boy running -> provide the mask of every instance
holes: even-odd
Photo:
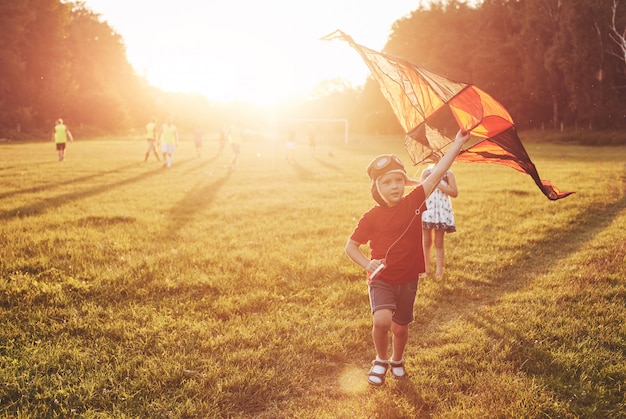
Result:
[[[367,172],[371,180],[372,195],[378,204],[366,212],[361,218],[345,246],[346,255],[368,273],[369,296],[373,319],[372,337],[377,355],[368,374],[368,383],[377,386],[383,385],[388,368],[395,378],[406,378],[407,374],[404,365],[404,352],[408,339],[408,326],[414,319],[413,310],[418,284],[419,275],[426,271],[422,241],[422,225],[421,214],[427,197],[431,194],[451,165],[470,135],[459,130],[451,147],[421,184],[417,181],[409,178],[400,159],[392,154],[379,155],[368,165]],[[367,258],[359,247],[369,242],[372,260]],[[388,342],[389,330],[392,334],[392,356],[388,357]],[[404,197],[405,186],[417,186]]]
[[[147,162],[151,152],[153,152],[157,160],[160,161],[160,159],[156,149],[156,140],[157,136],[156,129],[156,121],[153,117],[147,124],[145,129],[146,133],[147,144],[148,144],[146,152],[144,161]]]

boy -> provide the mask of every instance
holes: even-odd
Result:
[[[153,153],[158,161],[160,161],[159,155],[158,155],[156,147],[157,130],[156,129],[156,119],[152,118],[147,124],[145,129],[146,133],[147,145],[147,149],[145,155],[144,162],[147,162],[151,152]]]
[[[372,195],[378,204],[364,214],[346,244],[345,251],[350,258],[368,272],[369,295],[373,318],[372,336],[377,355],[368,374],[368,383],[377,386],[383,385],[388,368],[396,379],[406,377],[403,354],[408,338],[408,324],[414,320],[413,309],[420,274],[426,271],[422,242],[421,210],[427,198],[433,191],[451,165],[470,135],[459,130],[451,147],[421,184],[417,181],[409,178],[400,159],[392,154],[378,156],[368,166],[367,171],[372,183]],[[369,242],[371,252],[371,260],[360,250],[360,246]],[[388,331],[392,332],[392,357],[388,357]],[[418,186],[405,196],[404,186]]]
[[[174,153],[179,141],[178,131],[176,126],[173,123],[171,118],[168,118],[166,122],[162,127],[157,141],[161,143],[163,159],[164,163],[163,167],[167,168],[171,168]]]
[[[55,143],[59,161],[63,162],[65,158],[65,153],[66,143],[68,139],[73,142],[73,137],[70,131],[64,123],[62,118],[59,118],[56,122],[52,139]]]

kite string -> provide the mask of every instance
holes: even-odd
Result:
[[[390,245],[385,254],[385,258],[381,261],[386,264],[387,258],[391,250],[406,234],[417,217],[421,212],[422,204],[419,208],[415,210],[415,214],[407,225],[405,229],[395,241]],[[371,283],[375,278],[370,277],[368,283]]]

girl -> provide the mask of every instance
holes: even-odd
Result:
[[[445,233],[451,233],[456,231],[454,216],[450,197],[458,197],[458,191],[454,175],[451,171],[447,171],[444,175],[434,191],[426,200],[427,209],[422,215],[424,256],[426,265],[425,272],[427,274],[429,270],[430,256],[430,252],[433,245],[433,235],[436,255],[436,276],[442,276],[445,262],[444,239]],[[432,170],[434,166],[433,164],[423,171],[421,178],[422,180],[426,179]]]

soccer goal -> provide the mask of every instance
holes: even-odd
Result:
[[[328,138],[333,134],[334,135],[338,134],[343,136],[343,140],[347,145],[349,141],[349,119],[333,118],[293,118],[283,121],[289,124],[293,124],[303,126],[316,127],[315,131],[320,134]]]

